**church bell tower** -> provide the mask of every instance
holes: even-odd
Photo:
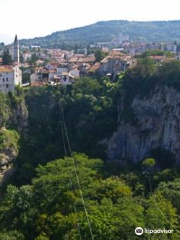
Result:
[[[19,63],[19,42],[16,34],[14,42],[14,62]]]

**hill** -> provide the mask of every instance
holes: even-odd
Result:
[[[118,36],[119,33],[125,34],[129,35],[131,40],[140,40],[148,42],[155,42],[174,41],[180,39],[180,20],[174,21],[162,21],[142,22],[132,21],[116,20],[111,21],[102,21],[97,23],[82,27],[68,30],[55,32],[50,35],[43,37],[39,37],[32,39],[24,39],[20,41],[21,44],[26,45],[39,45],[43,46],[44,45],[50,47],[64,47],[68,48],[72,46],[79,45],[83,45],[85,46],[89,44],[93,44],[97,42],[102,42],[110,41]]]

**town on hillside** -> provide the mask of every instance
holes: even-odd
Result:
[[[151,59],[157,63],[159,63],[166,60],[179,59],[179,50],[176,43],[166,43],[162,44],[154,43],[145,43],[130,41],[128,35],[119,34],[117,38],[111,42],[99,42],[94,45],[90,45],[89,48],[72,50],[57,49],[53,49],[37,46],[20,46],[17,35],[15,37],[13,45],[5,46],[3,42],[0,45],[0,92],[6,93],[14,90],[17,85],[24,87],[30,86],[33,87],[48,85],[65,85],[74,84],[76,80],[77,82],[79,77],[85,76],[97,78],[107,76],[113,81],[122,72],[136,65],[138,56],[139,55],[147,51],[152,50],[161,52],[165,51],[169,52],[169,55],[161,54],[155,54],[150,56]]]

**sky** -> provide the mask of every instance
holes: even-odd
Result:
[[[17,33],[19,39],[26,38],[32,38],[40,36],[45,36],[57,31],[88,25],[98,21],[115,20],[132,20],[137,21],[164,20],[180,20],[179,4],[179,0],[108,0],[66,0],[0,0],[0,8],[1,12],[0,17],[1,24],[0,25],[0,42],[2,42],[1,34],[10,36],[12,40]]]

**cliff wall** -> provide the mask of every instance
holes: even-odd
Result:
[[[144,157],[148,156],[151,150],[158,147],[169,150],[174,153],[177,160],[180,161],[180,92],[171,87],[163,86],[157,86],[153,92],[149,97],[145,99],[141,99],[137,97],[134,98],[131,107],[134,113],[137,120],[135,124],[122,123],[119,127],[117,131],[113,135],[108,144],[108,149],[107,153],[110,160],[117,160],[121,161],[125,158],[129,158],[135,162],[142,160]]]

